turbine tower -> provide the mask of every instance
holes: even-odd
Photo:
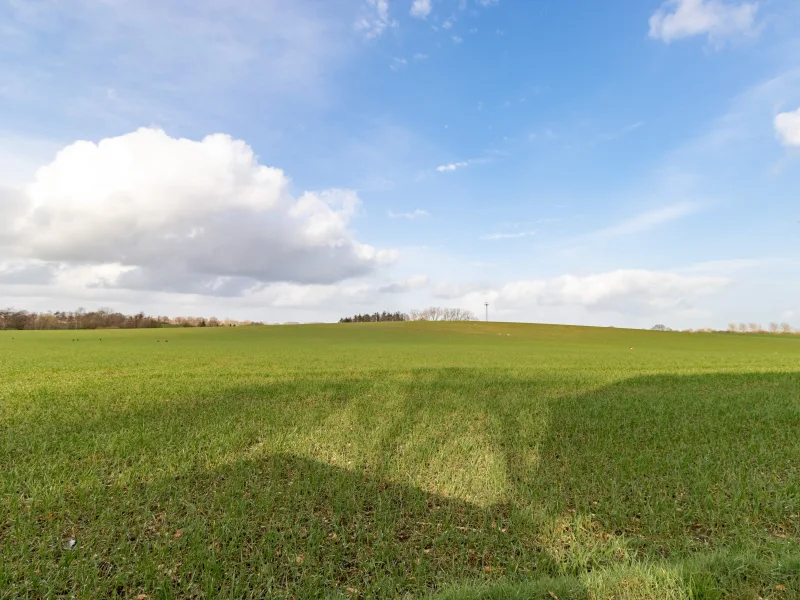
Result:
[[[489,301],[485,302],[485,307],[486,315],[485,319],[487,323],[488,321],[488,308],[489,304],[488,302]]]

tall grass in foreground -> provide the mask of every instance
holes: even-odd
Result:
[[[520,325],[392,323],[384,324],[156,331],[0,332],[0,598],[205,598],[420,597],[436,594],[443,598],[800,598],[800,338],[688,334]]]

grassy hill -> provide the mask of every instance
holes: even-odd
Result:
[[[364,324],[196,329],[33,332],[0,331],[0,598],[202,598],[423,597],[434,594],[446,598],[800,598],[800,337],[680,333],[516,324],[378,323]]]

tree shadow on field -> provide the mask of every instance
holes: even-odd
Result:
[[[787,597],[800,596],[800,565],[771,559],[778,547],[800,537],[797,516],[800,512],[800,387],[797,374],[658,376],[634,378],[587,393],[545,398],[534,412],[531,404],[546,388],[541,379],[444,369],[423,371],[399,385],[403,402],[384,412],[380,395],[371,401],[380,409],[364,417],[369,428],[388,412],[390,425],[380,430],[381,461],[344,468],[307,455],[266,450],[171,474],[95,487],[65,495],[59,504],[20,511],[1,526],[0,597],[158,598],[307,598],[325,596],[359,598],[419,597],[461,583],[499,585],[453,592],[452,598],[578,598],[713,597],[758,597],[782,585]],[[401,466],[417,465],[435,480],[448,456],[412,452],[421,439],[434,448],[460,448],[446,430],[459,415],[469,415],[472,428],[462,430],[487,439],[489,451],[498,454],[506,484],[504,496],[485,503],[432,491],[413,479],[399,482],[392,457],[404,456]],[[368,381],[357,387],[332,384],[333,393],[309,404],[322,436],[334,417],[357,418],[362,405],[345,397],[348,391],[372,392]],[[243,412],[231,415],[216,409],[210,415],[231,430],[260,417],[247,398],[264,390],[241,387],[231,389],[225,410]],[[764,560],[741,569],[727,551],[761,553]],[[712,552],[721,558],[684,569],[684,560]],[[171,418],[187,408],[175,405],[152,418]],[[442,418],[446,424],[420,429],[428,420]],[[71,551],[63,543],[72,537],[79,542]],[[291,428],[287,417],[275,426]],[[467,454],[461,463],[478,464]]]
[[[508,447],[509,479],[515,483],[516,503],[545,501],[555,515],[570,511],[594,515],[608,531],[642,537],[640,542],[667,556],[671,550],[706,549],[712,545],[746,541],[763,530],[800,536],[796,517],[800,507],[800,373],[764,373],[741,375],[716,374],[685,376],[652,376],[629,379],[585,395],[550,402],[547,431],[539,452],[539,464],[534,472],[522,472],[513,447]]]
[[[636,377],[584,394],[549,401],[546,431],[541,441],[530,440],[537,459],[532,467],[524,458],[526,439],[518,414],[506,413],[498,443],[504,448],[509,481],[512,486],[512,520],[530,521],[517,527],[537,530],[541,550],[556,562],[559,574],[581,577],[593,597],[694,597],[773,597],[776,589],[786,591],[786,598],[800,596],[800,373],[755,373],[743,374],[668,375]],[[641,571],[640,565],[660,565],[658,569]],[[526,597],[488,593],[480,597]],[[628,581],[624,590],[618,582]]]
[[[29,559],[24,577],[6,582],[14,597],[134,597],[145,593],[150,598],[250,598],[343,596],[392,598],[405,594],[419,596],[458,579],[501,575],[507,571],[531,575],[546,568],[534,543],[507,531],[508,506],[481,508],[463,501],[446,498],[309,459],[284,454],[231,462],[210,470],[200,469],[151,483],[96,491],[93,506],[67,501],[62,522],[54,527],[44,514],[36,516],[28,533],[40,538],[60,536],[67,521],[67,537],[79,541],[75,549],[50,544],[32,559],[13,530],[5,540],[9,561]]]

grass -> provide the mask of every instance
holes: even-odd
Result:
[[[800,337],[689,334],[510,324],[382,324],[120,331],[0,332],[0,598],[417,598],[629,598],[800,598]]]

